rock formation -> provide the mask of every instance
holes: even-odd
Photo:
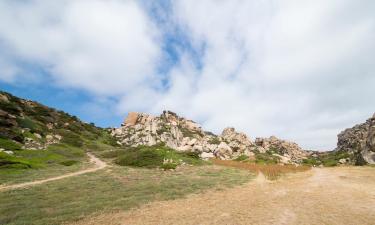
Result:
[[[270,151],[279,157],[281,162],[287,163],[294,162],[299,162],[306,156],[306,152],[301,149],[297,144],[281,140],[275,137],[256,139],[255,143],[250,140],[246,134],[238,132],[233,128],[225,128],[220,136],[204,131],[199,124],[193,121],[180,117],[175,113],[169,111],[165,111],[159,116],[152,116],[144,113],[130,112],[120,128],[113,128],[111,131],[112,135],[117,138],[122,145],[129,146],[147,145],[149,146],[163,142],[168,146],[179,151],[191,151],[198,152],[202,158],[210,158],[214,157],[222,159],[231,159],[236,158],[241,155],[252,157],[257,153],[263,153]]]
[[[341,132],[338,136],[338,140],[337,147],[334,151],[339,151],[348,152],[351,157],[351,162],[355,164],[362,164],[361,160],[367,163],[375,164],[375,113],[372,118],[368,119],[366,122],[347,129]]]

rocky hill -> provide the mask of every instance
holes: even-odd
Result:
[[[241,157],[272,159],[277,162],[286,163],[299,163],[309,154],[300,148],[296,143],[281,140],[273,136],[269,138],[257,138],[254,142],[243,133],[237,131],[233,128],[225,128],[221,134],[217,135],[203,130],[200,125],[193,121],[183,118],[172,112],[168,111],[164,111],[160,116],[154,116],[142,113],[130,112],[121,127],[112,129],[111,134],[119,140],[122,145],[129,146],[147,145],[149,146],[164,142],[168,146],[179,151],[191,151],[198,152],[202,158],[206,158],[235,159]]]
[[[337,147],[334,152],[345,152],[349,154],[347,158],[342,159],[348,162],[346,163],[361,165],[367,163],[371,164],[375,164],[375,114],[364,123],[356,125],[341,132],[338,136],[338,140]]]

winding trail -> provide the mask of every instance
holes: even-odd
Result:
[[[107,167],[107,164],[92,154],[91,153],[87,153],[90,159],[90,162],[95,165],[94,166],[93,168],[86,169],[79,171],[55,177],[34,181],[17,184],[10,185],[4,186],[0,186],[0,191],[4,191],[17,189],[38,185],[43,184],[52,181],[54,181],[70,177],[72,177],[80,175],[97,171]]]

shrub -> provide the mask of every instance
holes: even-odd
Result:
[[[119,150],[112,153],[106,153],[112,156],[117,154],[119,155],[115,161],[118,164],[124,166],[130,166],[139,167],[154,168],[159,167],[163,168],[164,159],[168,159],[172,162],[177,165],[183,162],[192,165],[198,165],[205,164],[205,162],[199,158],[199,154],[194,152],[178,152],[166,146],[162,143],[157,145],[151,146],[144,146],[132,147],[125,150]]]
[[[15,150],[19,150],[21,149],[21,145],[11,140],[7,139],[0,138],[0,148],[4,148],[5,150],[9,150],[13,151]]]
[[[241,155],[239,156],[234,160],[237,161],[244,161],[249,159],[249,157],[245,155]]]
[[[125,166],[142,167],[151,168],[155,168],[162,165],[164,157],[160,154],[153,150],[147,149],[145,149],[137,150],[132,149],[127,151],[124,155],[120,156],[115,162],[120,165]]]
[[[62,140],[62,143],[65,143],[72,146],[77,147],[82,147],[83,145],[83,141],[80,136],[74,133],[70,132],[65,132]]]
[[[67,166],[71,166],[79,162],[75,160],[68,160],[60,162],[61,165]]]
[[[333,159],[325,159],[327,160],[323,160],[323,165],[327,167],[330,167],[337,166],[338,162],[337,160]]]
[[[210,144],[214,144],[219,145],[221,141],[220,140],[218,137],[214,137],[207,142]]]
[[[176,169],[177,165],[176,163],[164,163],[161,167],[162,169],[167,170]]]
[[[265,164],[277,164],[279,162],[279,158],[278,157],[268,153],[257,153],[255,156],[256,159],[255,160],[256,163]]]
[[[24,117],[26,118],[17,118],[17,122],[19,126],[23,128],[27,128],[31,130],[35,130],[37,127],[37,126],[34,121],[33,122],[30,118]]]

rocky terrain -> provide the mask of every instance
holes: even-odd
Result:
[[[193,121],[185,119],[170,111],[165,111],[159,116],[154,116],[142,113],[130,112],[121,127],[112,129],[111,134],[118,139],[121,144],[126,146],[153,145],[163,142],[169,147],[181,151],[191,151],[198,152],[202,158],[210,158],[214,157],[222,159],[235,159],[241,156],[253,157],[259,154],[263,154],[271,156],[281,163],[299,163],[309,154],[300,148],[296,143],[281,140],[273,136],[269,138],[256,138],[254,142],[245,134],[237,131],[233,128],[225,128],[221,134],[217,135],[203,130],[200,125]]]
[[[364,123],[356,125],[341,132],[338,136],[338,143],[335,152],[346,152],[350,155],[346,159],[342,159],[342,161],[346,160],[348,164],[349,163],[360,165],[367,163],[371,164],[375,164],[375,114]]]

